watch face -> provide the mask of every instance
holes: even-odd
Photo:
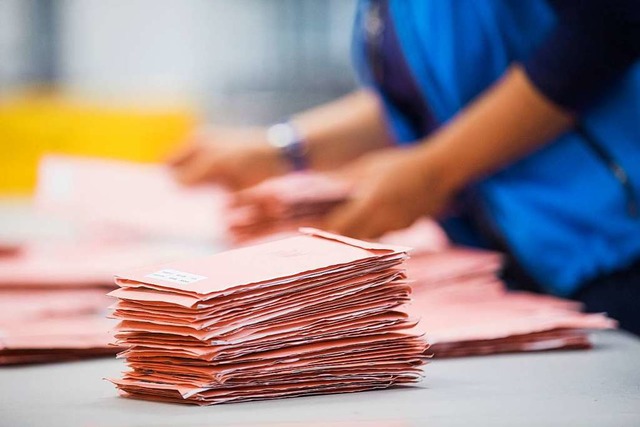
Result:
[[[298,138],[295,131],[291,125],[282,123],[271,126],[267,132],[267,139],[270,144],[276,147],[280,148],[284,148],[296,142]]]

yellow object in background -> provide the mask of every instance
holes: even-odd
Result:
[[[11,194],[28,194],[35,186],[37,164],[42,154],[55,153],[96,156],[144,162],[161,161],[175,146],[181,142],[195,125],[196,117],[193,109],[182,106],[170,108],[117,106],[75,101],[58,96],[35,96],[31,95],[0,102],[0,193]]]

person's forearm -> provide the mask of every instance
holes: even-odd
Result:
[[[308,150],[307,154],[311,168],[321,170],[332,169],[343,165],[367,152],[382,148],[390,144],[390,138],[384,122],[382,108],[376,95],[366,90],[359,90],[335,101],[310,110],[293,117],[292,121],[296,126],[304,139]]]
[[[529,81],[525,73],[518,65],[510,69],[500,81],[460,113],[448,124],[431,137],[418,149],[428,167],[437,168],[436,174],[442,181],[443,186],[455,191],[474,181],[491,174],[533,152],[572,127],[574,120],[572,115],[558,107],[542,95]]]

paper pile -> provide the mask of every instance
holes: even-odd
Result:
[[[51,362],[118,353],[119,349],[111,345],[113,337],[110,331],[115,323],[105,318],[111,300],[105,295],[113,286],[113,270],[132,268],[183,257],[185,252],[175,245],[130,244],[99,242],[47,242],[35,243],[27,242],[18,250],[0,255],[0,364]]]
[[[0,289],[0,365],[63,361],[89,357],[114,354],[117,349],[110,345],[114,338],[109,332],[115,324],[104,317],[108,301],[104,291],[99,289]]]
[[[402,307],[410,300],[410,289],[402,268],[407,248],[363,242],[308,229],[305,235],[221,253],[204,259],[181,262],[119,275],[115,282],[121,287],[110,294],[119,299],[114,308],[114,317],[121,320],[116,330],[117,343],[128,348],[121,354],[131,369],[120,379],[110,380],[128,397],[205,405],[230,402],[369,390],[417,382],[421,377],[428,345],[415,330],[416,321],[409,318]]]
[[[198,253],[194,250],[188,251],[183,245],[150,243],[90,241],[55,241],[51,242],[26,242],[21,249],[10,255],[0,256],[0,288],[16,289],[35,288],[107,287],[112,288],[114,271],[133,268],[163,262],[185,256],[185,253]]]
[[[81,157],[52,155],[43,157],[39,165],[38,182],[35,198],[37,207],[44,212],[70,218],[87,226],[91,235],[102,233],[108,235],[118,234],[131,238],[176,238],[198,240],[214,240],[222,238],[224,230],[224,208],[227,196],[221,189],[208,185],[191,188],[183,187],[175,181],[167,167],[160,165]]]
[[[613,328],[616,322],[602,314],[583,314],[579,303],[554,297],[524,292],[507,291],[506,286],[495,276],[501,265],[501,256],[495,253],[470,249],[452,248],[438,253],[417,255],[408,261],[407,270],[414,290],[413,299],[409,312],[429,327],[427,335],[435,357],[467,356],[508,352],[585,348],[590,348],[589,330]]]
[[[349,198],[350,194],[350,188],[348,184],[322,174],[305,172],[288,175],[267,180],[239,194],[229,212],[228,225],[228,232],[232,240],[240,242],[267,235],[296,230],[302,226],[320,226],[324,216],[334,208]]]
[[[222,193],[214,188],[185,189],[174,182],[168,170],[158,165],[146,165],[107,160],[60,156],[47,156],[41,161],[37,187],[34,223],[41,225],[54,218],[62,221],[50,227],[62,232],[54,236],[30,236],[19,241],[3,238],[0,244],[0,308],[7,316],[0,315],[0,364],[57,361],[86,356],[117,353],[118,349],[109,344],[114,340],[109,331],[114,323],[105,319],[110,300],[104,297],[109,288],[113,288],[113,272],[167,261],[201,253],[207,249],[204,244],[197,246],[193,240],[213,240],[221,236]]]
[[[31,322],[1,329],[2,337],[0,341],[0,365],[8,365],[38,363],[59,362],[103,356],[111,356],[119,350],[110,345],[113,339],[110,331],[114,324],[103,317],[92,315],[83,315],[70,318],[58,318]]]

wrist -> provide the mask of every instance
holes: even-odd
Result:
[[[415,159],[419,162],[422,179],[438,189],[442,193],[454,195],[461,191],[469,182],[469,178],[464,168],[460,165],[456,164],[453,157],[439,147],[428,143],[418,147],[419,152],[415,154]]]
[[[309,164],[307,153],[308,149],[306,142],[299,131],[296,125],[289,121],[273,125],[266,130],[266,139],[269,145],[277,151],[280,157],[288,163],[294,171],[308,170]]]
[[[254,153],[256,154],[256,165],[263,165],[263,166],[270,176],[277,176],[286,174],[292,172],[293,168],[287,159],[283,157],[279,149],[269,144],[264,136],[266,129],[263,132],[261,139],[260,144],[256,144]]]

